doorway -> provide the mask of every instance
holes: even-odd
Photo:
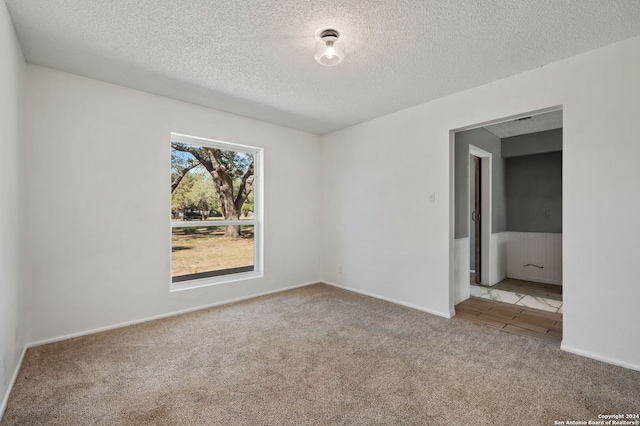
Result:
[[[455,306],[470,298],[477,304],[480,299],[496,303],[505,302],[514,305],[513,309],[545,311],[558,317],[554,326],[561,327],[562,299],[562,111],[558,108],[504,121],[452,131],[454,162],[452,187],[454,202],[452,206],[454,255],[452,289],[453,302]]]

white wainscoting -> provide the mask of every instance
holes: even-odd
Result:
[[[494,285],[506,278],[511,278],[544,283],[562,285],[562,234],[546,233],[502,232],[491,235],[490,271],[483,271],[483,275],[486,279],[484,285]],[[470,256],[469,249],[470,239],[465,237],[454,240],[454,304],[458,304],[469,297],[469,272]],[[533,264],[544,267],[525,266],[527,264]]]
[[[469,298],[470,294],[470,239],[467,237],[454,240],[454,303],[457,304]],[[507,257],[509,232],[501,232],[503,233],[491,234],[490,245],[490,271],[482,271],[483,280],[483,284],[488,285],[494,285],[501,281],[507,277]]]
[[[552,284],[562,285],[562,234],[551,233],[515,232],[509,231],[508,235],[507,248],[507,277],[524,280]],[[532,266],[523,266],[529,264],[541,266],[544,268]]]
[[[469,298],[470,294],[470,242],[469,237],[454,239],[454,304],[457,304]]]

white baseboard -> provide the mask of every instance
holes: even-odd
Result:
[[[449,313],[444,313],[426,308],[420,306],[407,303],[390,298],[374,294],[369,292],[356,289],[333,283],[326,281],[321,281],[325,284],[333,286],[337,288],[371,297],[414,309],[434,315],[448,319],[452,318],[455,314],[455,310],[451,309]]]
[[[9,383],[6,393],[3,398],[0,407],[0,421],[3,416],[7,406],[9,397],[12,389],[16,381],[24,359],[27,349],[26,344],[23,349],[17,364],[13,375]]]
[[[200,310],[223,305],[272,294],[321,283],[321,281],[315,281],[259,293],[199,306],[191,308],[139,319],[116,324],[97,328],[61,336],[29,343],[26,347],[29,348],[83,336],[119,328],[150,321],[179,315]]]
[[[519,280],[535,282],[562,286],[562,282],[558,280],[542,278],[540,277],[520,275],[518,274],[507,274],[505,278],[517,279]]]
[[[561,350],[581,356],[593,359],[610,364],[615,365],[629,369],[633,370],[640,371],[640,365],[637,365],[614,359],[595,354],[590,352],[578,349],[562,344],[561,345]]]

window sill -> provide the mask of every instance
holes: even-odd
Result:
[[[264,276],[260,271],[251,271],[249,272],[244,272],[203,278],[177,282],[171,282],[170,287],[170,292],[174,292],[198,288],[234,282],[260,278]]]

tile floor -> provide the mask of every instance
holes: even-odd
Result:
[[[472,284],[471,287],[471,296],[477,297],[490,300],[502,302],[535,309],[543,310],[548,312],[563,313],[562,305],[563,305],[562,301],[555,300],[543,297],[532,296],[514,292],[509,292],[502,290],[493,289]]]
[[[562,286],[560,285],[547,284],[510,278],[508,278],[490,287],[492,289],[502,290],[510,292],[526,294],[535,297],[542,297],[555,300],[562,301]],[[475,284],[475,279],[472,283],[470,284]]]

